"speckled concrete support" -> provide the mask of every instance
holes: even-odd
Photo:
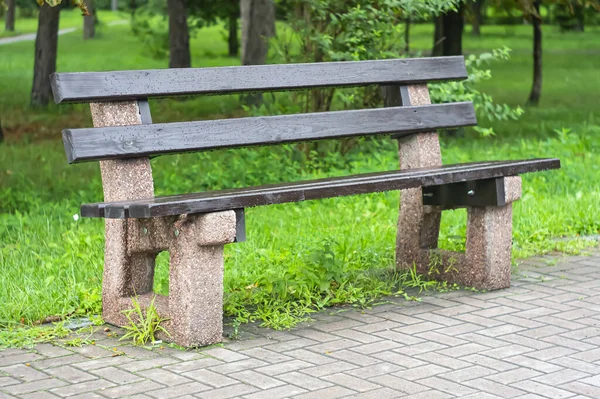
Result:
[[[505,197],[507,205],[500,207],[468,208],[466,253],[457,253],[438,250],[438,240],[442,208],[422,205],[422,188],[410,189],[401,191],[396,253],[397,267],[401,269],[416,267],[418,273],[435,279],[477,288],[491,290],[510,287],[510,277],[512,232],[512,203],[521,197],[521,180],[519,176],[505,178]],[[400,169],[407,169],[439,166],[443,165],[437,133],[420,133],[399,140]],[[422,105],[431,104],[426,84],[406,88],[411,105]]]
[[[396,258],[400,267],[411,266],[419,260],[423,249],[437,249],[440,222],[441,218],[441,211],[438,207],[424,206],[422,202],[422,192],[421,188],[401,190],[396,252]],[[399,140],[399,148],[400,170],[408,169],[441,166],[442,162],[440,147],[437,133],[421,133],[406,137]],[[427,85],[408,86],[408,93],[411,105],[424,105],[431,104]]]
[[[209,214],[138,220],[116,220],[106,219],[105,263],[103,281],[103,319],[111,324],[122,326],[128,323],[122,311],[132,308],[132,298],[136,296],[144,309],[155,297],[155,305],[160,315],[168,320],[163,325],[169,333],[162,338],[184,346],[198,346],[216,343],[222,341],[223,271],[223,246],[235,239],[236,218],[234,210]],[[105,201],[114,201],[152,197],[154,193],[151,165],[146,157],[128,160],[100,161]],[[90,104],[95,127],[141,124],[139,108],[136,102]],[[169,298],[153,294],[153,283],[156,254],[167,249],[171,254],[170,273],[170,293]]]

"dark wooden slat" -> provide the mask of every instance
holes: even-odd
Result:
[[[513,176],[525,173],[560,168],[560,161],[556,159],[534,159],[519,161],[503,161],[450,165],[433,168],[402,170],[375,173],[271,185],[257,187],[153,198],[153,199],[107,203],[86,204],[81,207],[81,214],[85,217],[143,218],[194,213],[203,213],[290,202],[297,202],[308,200],[419,187],[436,186],[473,180],[490,179],[505,176]]]
[[[463,56],[404,59],[302,64],[285,64],[235,67],[170,69],[129,71],[61,73],[55,73],[50,77],[55,103],[74,102],[121,101],[145,98],[200,94],[222,94],[252,91],[270,91],[335,86],[364,86],[374,84],[411,84],[451,80],[461,80],[467,78]]]
[[[438,129],[472,125],[476,124],[476,117],[472,103],[466,102],[412,107],[400,107],[289,115],[147,125],[122,126],[65,130],[62,134],[69,163],[97,160],[113,159],[226,148],[339,138],[362,135],[387,134],[401,132],[405,134]]]

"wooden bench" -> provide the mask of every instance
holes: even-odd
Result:
[[[153,296],[154,263],[157,254],[167,249],[170,253],[170,292],[168,297],[158,297],[156,303],[159,313],[168,319],[165,326],[174,342],[186,346],[206,345],[222,341],[223,270],[223,246],[245,238],[243,208],[257,206],[402,189],[397,239],[396,259],[399,268],[416,267],[421,274],[431,271],[432,262],[453,266],[436,268],[435,278],[483,289],[497,289],[510,286],[512,224],[512,203],[521,197],[520,174],[561,167],[558,159],[483,162],[442,166],[437,130],[477,124],[473,105],[468,102],[431,105],[426,82],[466,79],[467,75],[463,57],[431,58],[309,64],[83,73],[57,73],[51,78],[56,103],[90,102],[94,128],[63,130],[63,138],[69,163],[100,161],[105,202],[81,205],[81,216],[106,218],[106,241],[103,286],[103,318],[110,323],[123,326],[126,322],[122,311],[132,307],[131,298],[137,295],[145,307]],[[164,154],[350,137],[366,135],[392,135],[399,143],[400,170],[236,189],[160,197],[155,197],[149,157]],[[306,114],[160,124],[152,124],[148,98],[159,97],[367,85],[382,85],[387,108]],[[443,252],[437,249],[441,210],[468,207],[467,241],[465,254]]]

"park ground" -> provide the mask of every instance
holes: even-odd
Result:
[[[98,164],[67,165],[59,133],[66,127],[92,126],[87,105],[52,106],[47,109],[30,109],[28,103],[33,65],[33,41],[0,46],[0,116],[7,141],[0,145],[0,248],[0,345],[21,345],[29,339],[20,326],[34,324],[54,316],[91,315],[99,312],[104,239],[102,220],[75,219],[80,203],[100,201],[102,193]],[[500,103],[524,107],[525,113],[518,121],[479,121],[482,126],[494,128],[496,136],[483,138],[471,131],[459,138],[442,137],[444,163],[497,159],[559,157],[563,169],[524,176],[523,197],[515,206],[513,255],[516,270],[522,258],[554,251],[572,253],[597,244],[600,231],[600,134],[597,94],[600,88],[600,29],[591,27],[584,33],[559,33],[556,27],[544,26],[544,81],[541,104],[536,109],[524,106],[531,86],[531,28],[527,26],[483,26],[483,35],[477,39],[465,32],[464,47],[466,54],[478,54],[505,46],[513,49],[511,59],[489,65],[493,78],[478,87]],[[342,303],[366,306],[385,294],[419,299],[404,293],[406,287],[449,290],[454,288],[427,283],[414,275],[393,273],[398,196],[395,192],[250,209],[247,214],[248,242],[226,246],[225,285],[225,313],[240,322],[256,320],[268,327],[287,328],[308,317],[311,311]],[[293,146],[269,147],[161,157],[153,160],[157,194],[171,194],[398,168],[394,142],[387,139],[367,141],[344,156],[334,153],[325,160],[299,158]],[[108,26],[109,17],[102,14],[97,39],[83,42],[81,30],[59,37],[58,68],[60,72],[152,68],[166,68],[167,60],[151,58],[127,25]],[[175,101],[151,101],[154,122],[241,116],[245,114],[236,96],[215,96]],[[212,27],[199,30],[192,41],[193,67],[236,65],[239,61],[228,56],[222,28]],[[444,249],[464,248],[465,211],[454,211],[444,214],[440,244]],[[410,45],[416,51],[430,48],[432,27],[420,24],[414,27]],[[155,291],[167,293],[168,255],[160,254]],[[30,21],[16,26],[24,34]],[[60,28],[77,19],[70,15]]]

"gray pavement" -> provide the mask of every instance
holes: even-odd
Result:
[[[241,339],[201,350],[183,351],[167,347],[150,350],[125,344],[101,329],[95,338],[96,344],[73,349],[41,344],[31,351],[9,349],[0,353],[0,398],[104,398],[161,399],[224,398],[267,399],[288,398],[460,398],[469,399],[518,398],[522,399],[547,398],[600,398],[600,252],[594,249],[589,256],[532,258],[521,265],[510,289],[485,293],[458,291],[425,296],[420,303],[397,299],[364,312],[350,308],[317,314],[314,321],[287,332],[245,327]]]

